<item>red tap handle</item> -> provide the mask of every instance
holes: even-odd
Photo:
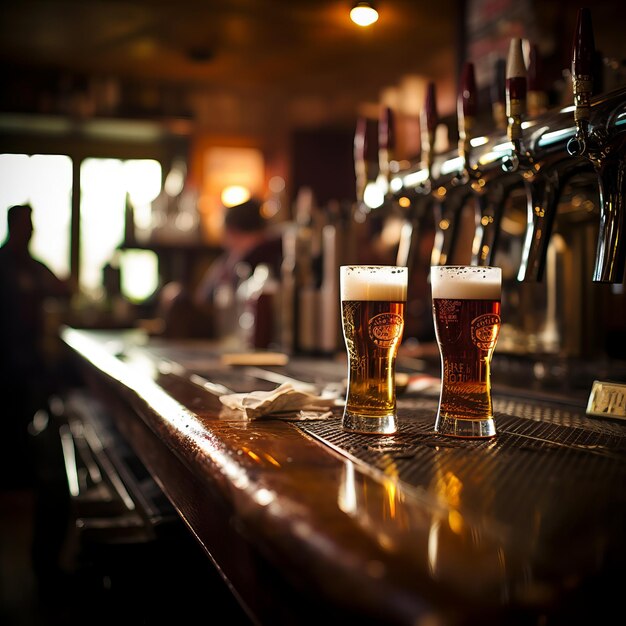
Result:
[[[522,134],[521,125],[522,118],[526,113],[527,77],[527,73],[523,57],[521,38],[511,39],[507,61],[506,74],[506,113],[508,120],[508,133],[510,141],[515,141],[521,139]]]
[[[461,78],[460,89],[458,100],[458,110],[459,118],[475,118],[477,113],[477,89],[476,85],[474,64],[470,62],[466,62],[464,66]]]
[[[460,88],[457,103],[457,111],[460,141],[470,141],[472,134],[472,130],[477,111],[477,92],[474,67],[473,63],[467,62],[464,66],[461,78]]]
[[[434,133],[436,130],[439,120],[436,101],[436,88],[435,83],[432,81],[428,83],[422,119],[426,131]]]
[[[428,83],[424,107],[422,111],[420,124],[421,128],[421,151],[425,158],[426,164],[429,169],[432,165],[434,154],[435,133],[439,121],[436,102],[436,90],[435,83],[431,81]]]
[[[366,141],[367,119],[361,115],[357,120],[354,139],[354,156],[355,164],[365,163],[366,153],[367,148]]]
[[[393,110],[387,106],[382,108],[379,123],[379,148],[391,152],[395,149],[395,120]]]
[[[471,147],[470,141],[473,135],[474,122],[477,112],[477,92],[474,68],[474,64],[470,62],[466,62],[461,77],[460,88],[457,103],[458,126],[459,132],[459,145],[458,143],[459,154],[464,162],[464,173],[463,178],[465,178],[469,167],[469,159]]]

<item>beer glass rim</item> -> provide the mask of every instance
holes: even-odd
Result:
[[[437,265],[431,267],[429,278],[433,298],[480,299],[500,299],[502,287],[502,269],[496,266],[460,265]]]
[[[459,264],[453,265],[431,265],[431,270],[436,269],[446,269],[450,270],[459,269],[464,269],[489,270],[493,269],[501,271],[501,267],[493,265],[481,265]]]
[[[340,268],[357,268],[380,269],[408,270],[408,266],[401,266],[390,264],[345,264],[340,266]]]
[[[408,266],[363,264],[340,265],[339,278],[340,297],[341,301],[350,300],[380,300],[406,301],[408,286]]]

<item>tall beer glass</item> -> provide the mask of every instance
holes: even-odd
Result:
[[[397,431],[395,379],[395,363],[404,328],[404,313],[407,291],[408,271],[406,267],[386,266],[348,265],[340,267],[340,289],[342,308],[342,328],[348,356],[348,388],[342,425],[345,430],[356,432],[376,434],[389,434]]]
[[[432,266],[431,271],[432,300],[435,330],[441,358],[441,388],[435,430],[442,434],[459,437],[493,437],[496,433],[491,394],[491,360],[500,329],[501,269],[496,267],[460,266]]]

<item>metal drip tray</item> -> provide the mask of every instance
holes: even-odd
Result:
[[[486,514],[493,520],[506,525],[515,525],[520,521],[563,505],[560,515],[573,515],[577,525],[583,519],[592,517],[601,528],[624,522],[624,507],[618,506],[626,479],[626,429],[623,424],[591,419],[572,409],[508,399],[495,400],[498,435],[492,439],[469,440],[446,437],[436,434],[433,429],[437,405],[436,398],[403,399],[399,406],[399,432],[391,436],[375,436],[342,431],[339,417],[327,420],[296,423],[299,428],[357,464],[365,465],[386,478],[393,477],[407,488],[438,497],[438,483],[444,475],[452,475],[464,489],[462,507],[466,512]]]

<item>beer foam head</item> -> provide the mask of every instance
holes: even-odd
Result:
[[[463,266],[432,266],[430,276],[433,298],[454,299],[499,300],[501,296],[501,269],[497,267]]]
[[[352,265],[340,267],[340,286],[341,300],[358,301],[391,301],[395,302],[406,301],[407,292],[408,272],[407,267],[397,266],[383,266]]]

